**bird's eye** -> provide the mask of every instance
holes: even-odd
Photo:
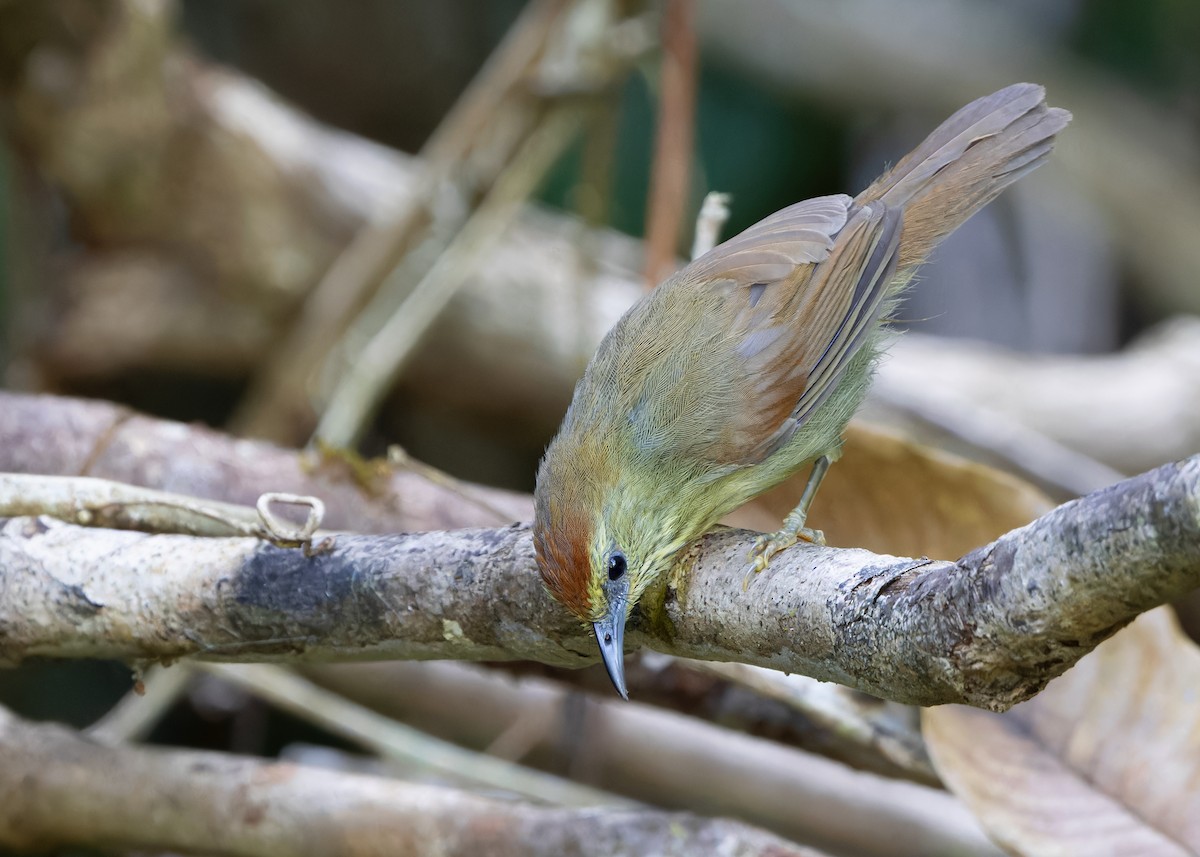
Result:
[[[621,552],[614,552],[608,559],[607,569],[608,577],[611,581],[619,580],[624,574],[626,570],[626,558]]]

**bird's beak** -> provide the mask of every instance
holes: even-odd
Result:
[[[615,688],[622,698],[628,700],[624,673],[623,650],[623,640],[626,617],[623,601],[614,601],[611,605],[608,615],[600,621],[593,623],[605,667]]]

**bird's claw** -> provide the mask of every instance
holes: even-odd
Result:
[[[755,575],[766,569],[771,559],[778,553],[794,545],[799,541],[806,541],[821,546],[826,546],[825,536],[821,530],[801,526],[795,529],[785,528],[773,533],[761,535],[756,540],[750,554]]]

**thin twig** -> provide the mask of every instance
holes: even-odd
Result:
[[[77,477],[0,473],[0,517],[46,515],[84,526],[134,530],[149,533],[167,533],[218,538],[222,537],[247,536],[262,539],[280,547],[301,547],[307,552],[327,549],[333,544],[330,533],[314,548],[313,543],[325,514],[325,505],[318,497],[268,491],[259,497],[254,510],[232,504],[198,499],[92,477]],[[309,510],[304,524],[295,524],[277,516],[271,508],[275,504],[303,506]]]
[[[583,104],[565,103],[554,106],[497,180],[490,192],[423,278],[351,364],[331,396],[316,433],[323,442],[336,446],[352,446],[365,428],[368,421],[426,329],[472,273],[481,258],[505,232],[547,172],[575,136],[587,113]]]
[[[453,494],[465,503],[476,507],[492,516],[497,524],[511,519],[511,515],[504,510],[493,504],[474,490],[474,486],[452,476],[439,469],[412,457],[404,448],[394,443],[387,448],[387,463],[394,468],[402,468]]]
[[[0,517],[15,517],[25,515],[48,515],[80,525],[136,530],[152,533],[176,533],[208,537],[248,536],[266,537],[256,510],[232,504],[189,497],[96,478],[0,473]]]
[[[675,268],[676,248],[687,202],[694,133],[696,89],[696,45],[694,25],[694,0],[667,0],[662,25],[662,54],[659,107],[650,195],[647,215],[645,277],[647,288],[653,287]]]
[[[465,781],[490,787],[554,805],[634,807],[638,804],[608,793],[462,748],[405,725],[351,701],[283,668],[262,664],[229,665],[203,664],[201,668],[244,689],[294,715],[368,748],[382,757],[401,761],[434,771],[455,781]]]
[[[691,258],[695,259],[713,249],[719,242],[720,233],[730,214],[729,205],[731,197],[728,193],[710,192],[705,197],[696,221]]]
[[[193,667],[185,662],[171,667],[152,667],[144,674],[139,689],[130,691],[100,719],[85,730],[85,734],[93,740],[112,745],[136,741],[145,738],[167,712],[189,688],[195,676]]]
[[[497,115],[513,116],[512,101],[528,97],[524,85],[543,51],[565,4],[563,0],[539,0],[529,4],[475,78],[422,148],[423,171],[420,179],[387,222],[367,224],[341,253],[304,304],[303,311],[282,344],[272,352],[252,382],[232,423],[239,433],[278,438],[293,416],[307,407],[309,383],[356,315],[366,306],[387,275],[430,225],[435,198],[444,191],[452,177],[479,173],[465,168],[462,161],[480,145],[481,135]]]

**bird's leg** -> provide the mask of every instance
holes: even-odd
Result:
[[[765,570],[771,558],[777,553],[803,540],[823,546],[825,542],[824,534],[819,530],[808,528],[805,524],[809,510],[821,483],[833,460],[828,454],[815,459],[804,490],[797,506],[785,517],[782,527],[776,532],[759,536],[751,552],[755,573]]]

